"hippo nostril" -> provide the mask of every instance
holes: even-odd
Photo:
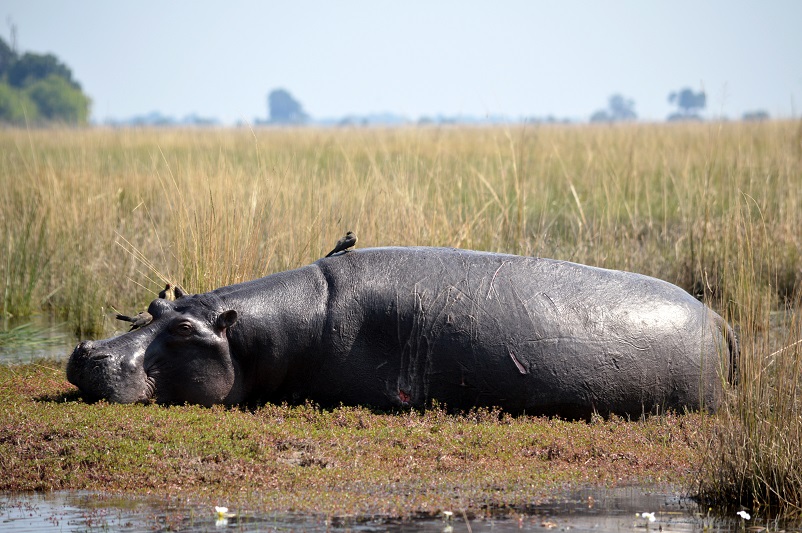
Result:
[[[91,351],[94,345],[93,341],[81,341],[75,348],[72,353],[71,358],[76,359],[84,359],[92,356]]]
[[[83,351],[87,351],[91,349],[93,346],[94,342],[91,340],[87,340],[80,342],[77,347],[77,350]]]
[[[90,356],[93,360],[103,360],[108,358],[111,357],[109,354],[105,354],[101,353],[102,354],[94,354]]]

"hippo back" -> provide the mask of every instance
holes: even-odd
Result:
[[[313,380],[287,384],[324,403],[367,403],[381,407],[404,405],[425,406],[435,401],[458,409],[495,405],[514,412],[586,416],[592,411],[633,415],[671,408],[714,408],[721,396],[721,363],[729,354],[725,338],[726,325],[718,315],[675,285],[647,276],[547,259],[439,248],[384,248],[353,252],[318,261],[329,290],[322,352],[329,354]]]

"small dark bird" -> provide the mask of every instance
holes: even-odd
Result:
[[[166,299],[171,301],[175,299],[173,284],[167,283],[162,291],[158,292],[158,298],[162,299]]]
[[[125,321],[132,323],[131,328],[128,330],[131,331],[143,327],[150,323],[153,319],[152,315],[146,311],[143,311],[132,317],[130,317],[125,315],[117,314],[116,317],[118,320]]]
[[[158,293],[158,298],[165,299],[169,301],[173,301],[185,295],[185,293],[177,286],[167,283],[164,289]]]
[[[329,257],[339,252],[346,252],[355,245],[357,241],[357,237],[352,231],[348,231],[345,236],[338,240],[334,249],[324,257]]]

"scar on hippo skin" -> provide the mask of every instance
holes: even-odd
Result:
[[[120,314],[117,314],[116,317],[119,320],[128,322],[132,323],[131,328],[128,330],[131,331],[143,327],[150,323],[153,319],[152,315],[146,311],[143,311],[132,317]]]
[[[399,399],[403,404],[407,404],[410,402],[411,398],[410,394],[401,389],[398,390],[398,395]]]
[[[348,249],[354,247],[357,242],[357,237],[354,232],[348,231],[345,236],[338,240],[333,250],[328,253],[325,257],[330,257],[336,253],[349,251]]]
[[[185,293],[177,286],[167,282],[164,289],[158,293],[158,298],[165,299],[169,301],[173,301],[185,295]]]
[[[521,375],[525,375],[529,373],[521,363],[512,351],[508,348],[508,352],[512,361],[515,365],[518,371]]]

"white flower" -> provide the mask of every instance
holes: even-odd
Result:
[[[742,510],[736,513],[738,516],[745,520],[749,520],[751,519],[751,515],[747,512]]]
[[[228,525],[228,519],[236,516],[236,513],[231,513],[227,507],[219,506],[215,506],[216,519],[215,524],[218,527],[224,527]]]
[[[636,516],[639,516],[645,519],[648,519],[649,522],[655,522],[656,520],[655,513],[651,512],[643,512],[638,515],[636,512]]]

